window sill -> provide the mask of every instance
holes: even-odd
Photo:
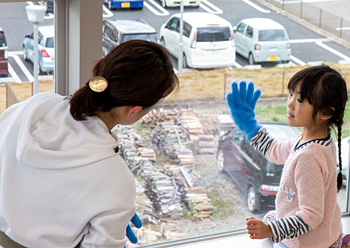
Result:
[[[226,247],[230,247],[234,244],[235,247],[256,248],[272,248],[272,243],[270,239],[258,240],[253,240],[249,238],[247,234],[239,234],[233,236],[219,239],[211,240],[204,241],[185,245],[176,246],[176,247],[181,248],[205,248],[220,247],[224,248]],[[342,218],[343,228],[343,233],[346,234],[350,234],[350,216],[345,216]]]

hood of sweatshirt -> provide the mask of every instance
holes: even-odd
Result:
[[[116,155],[114,149],[117,145],[116,139],[112,137],[109,130],[102,120],[97,117],[89,117],[84,121],[78,121],[74,120],[70,113],[70,107],[69,100],[65,97],[56,94],[48,93],[42,93],[34,96],[26,101],[14,106],[13,111],[9,112],[10,117],[16,118],[15,122],[19,124],[19,129],[9,129],[15,132],[13,135],[17,136],[16,157],[22,164],[34,167],[46,169],[63,169],[86,165],[97,162]]]

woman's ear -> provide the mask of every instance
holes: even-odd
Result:
[[[132,114],[139,112],[142,108],[142,106],[128,106],[127,111],[127,117],[130,118],[134,115]]]

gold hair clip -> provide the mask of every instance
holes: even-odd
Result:
[[[89,86],[92,91],[97,92],[99,93],[104,91],[108,86],[108,82],[107,81],[104,77],[100,76],[94,76],[89,82]]]

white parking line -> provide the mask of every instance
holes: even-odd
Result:
[[[259,11],[263,13],[270,13],[270,10],[268,10],[264,9],[253,3],[248,0],[241,0],[251,6]]]
[[[240,63],[234,62],[234,66],[237,68],[242,68],[242,65],[238,64]]]
[[[318,41],[321,42],[329,41],[329,39],[325,38],[319,38],[315,39],[316,38],[312,39],[295,39],[289,40],[289,42],[294,44],[295,43],[313,43]]]
[[[154,8],[149,4],[145,1],[144,2],[144,6],[147,8],[156,15],[160,16],[164,16],[169,15],[169,12],[166,10],[153,0],[149,0],[150,3],[160,10],[160,12]]]
[[[341,53],[330,47],[324,44],[320,41],[316,41],[316,44],[329,51],[338,56],[347,61],[350,61],[350,58]]]
[[[215,14],[221,14],[224,12],[219,8],[217,7],[213,4],[206,0],[202,0],[200,4],[200,7],[207,11],[207,12]]]
[[[300,65],[306,65],[306,63],[295,57],[291,55],[292,56],[290,56],[293,61]]]
[[[105,18],[114,16],[113,15],[113,14],[104,4],[103,7],[103,17]]]
[[[9,82],[23,83],[22,82],[14,70],[10,64],[8,64],[8,69],[9,73],[12,77],[8,79],[13,79]]]
[[[13,57],[16,62],[25,75],[27,77],[28,81],[34,81],[34,79],[32,75],[28,70],[26,66],[24,65],[22,61],[19,57],[18,54],[23,55],[23,52],[19,51],[17,52],[9,52],[8,56]]]

